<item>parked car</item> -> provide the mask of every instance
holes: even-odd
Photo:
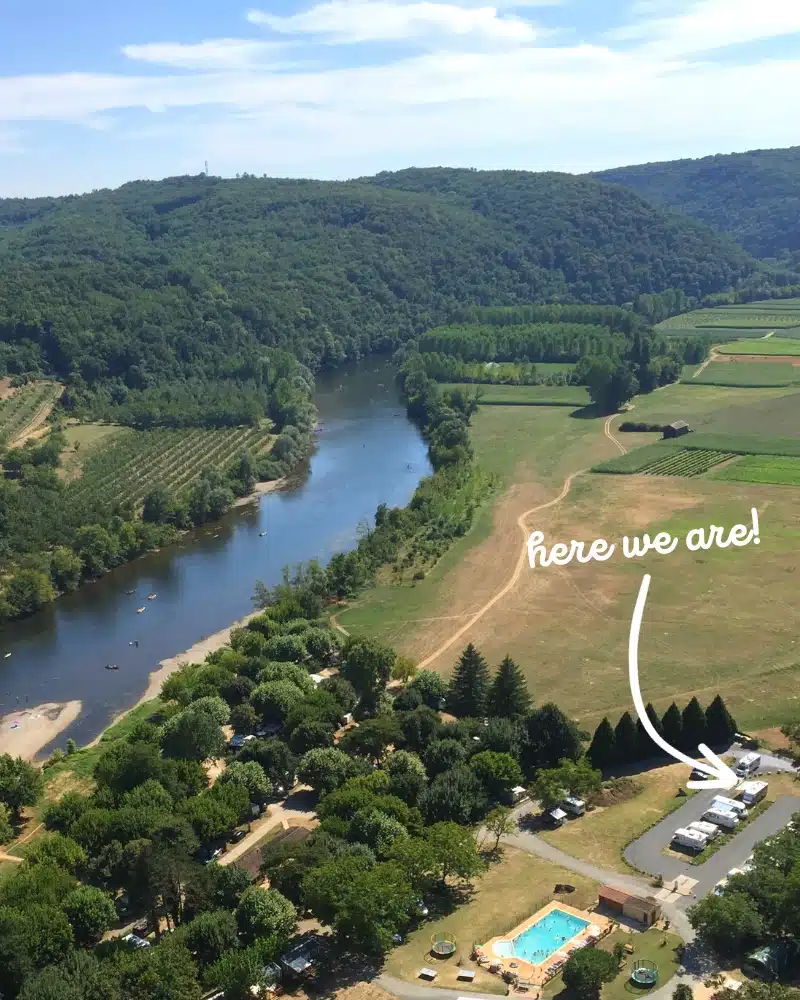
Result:
[[[203,847],[198,852],[197,857],[200,862],[206,864],[210,864],[218,859],[223,854],[223,847]]]
[[[138,949],[150,947],[150,942],[132,933],[124,936],[122,940]]]
[[[234,844],[239,842],[244,839],[247,834],[247,830],[239,828],[234,831],[229,839],[230,843]]]
[[[240,749],[244,746],[245,742],[245,737],[240,735],[235,735],[229,740],[228,747],[231,749]]]

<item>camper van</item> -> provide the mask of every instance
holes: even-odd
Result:
[[[714,840],[720,833],[719,827],[713,823],[701,821],[695,821],[687,825],[687,829],[691,830],[695,830],[705,835],[710,840]]]
[[[760,769],[762,759],[760,754],[756,753],[748,753],[737,761],[735,769],[735,774],[739,777],[748,777],[756,773]]]
[[[571,796],[564,797],[562,804],[562,808],[573,816],[582,816],[585,812],[585,802],[578,798]]]
[[[765,798],[768,790],[768,783],[763,781],[742,782],[737,791],[743,804],[748,807],[752,806]]]
[[[738,825],[739,819],[735,813],[712,805],[703,815],[703,820],[725,828],[730,830],[734,828]]]
[[[707,845],[708,841],[708,837],[699,831],[686,828],[682,828],[675,831],[672,839],[674,843],[698,852],[702,851]]]
[[[711,806],[713,808],[722,808],[733,812],[740,817],[747,815],[747,807],[743,802],[720,795],[714,797]]]

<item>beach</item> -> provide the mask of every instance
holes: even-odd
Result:
[[[44,703],[38,706],[19,709],[4,716],[0,722],[0,753],[5,753],[28,760],[33,760],[41,749],[56,737],[80,715],[82,705],[79,700],[62,703]]]

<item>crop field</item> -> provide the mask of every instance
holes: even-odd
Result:
[[[267,428],[253,426],[214,430],[194,429],[140,431],[122,429],[98,442],[83,462],[83,474],[70,485],[71,498],[77,502],[90,497],[94,501],[118,500],[139,504],[152,485],[163,484],[177,493],[188,487],[204,468],[224,469],[243,448],[258,454],[272,440]]]
[[[785,336],[800,337],[800,300],[796,299],[771,300],[713,308],[704,308],[669,318],[658,324],[657,329],[669,335],[678,331],[689,332],[707,331],[715,337],[727,331],[764,331],[797,329]]]
[[[713,473],[712,478],[734,482],[743,482],[795,486],[800,487],[800,458],[777,456],[764,456],[748,455]]]
[[[667,455],[644,467],[641,471],[644,475],[659,476],[674,476],[691,477],[701,475],[713,467],[734,457],[732,453],[703,449],[692,450],[688,449],[681,449]]]
[[[480,389],[482,394],[481,405],[517,405],[564,406],[579,407],[587,405],[590,401],[587,389],[582,386],[552,386],[542,385],[526,386],[483,384],[459,384],[450,383],[441,385],[443,389]]]
[[[800,384],[800,364],[796,365],[790,362],[779,361],[752,362],[747,360],[737,361],[713,361],[695,378],[692,373],[684,374],[682,381],[689,385],[710,385],[760,388],[765,387],[788,387]]]
[[[764,339],[743,339],[722,345],[716,349],[722,354],[742,354],[768,356],[800,356],[800,339],[791,339],[777,336]]]
[[[38,382],[19,387],[9,398],[0,402],[0,440],[4,443],[12,443],[44,409],[51,406],[60,394],[62,385],[51,382]]]

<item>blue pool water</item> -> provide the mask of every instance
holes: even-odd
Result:
[[[556,908],[551,911],[511,941],[497,942],[494,948],[501,957],[517,957],[534,964],[540,964],[546,960],[554,953],[562,949],[573,938],[589,925],[588,921]]]

